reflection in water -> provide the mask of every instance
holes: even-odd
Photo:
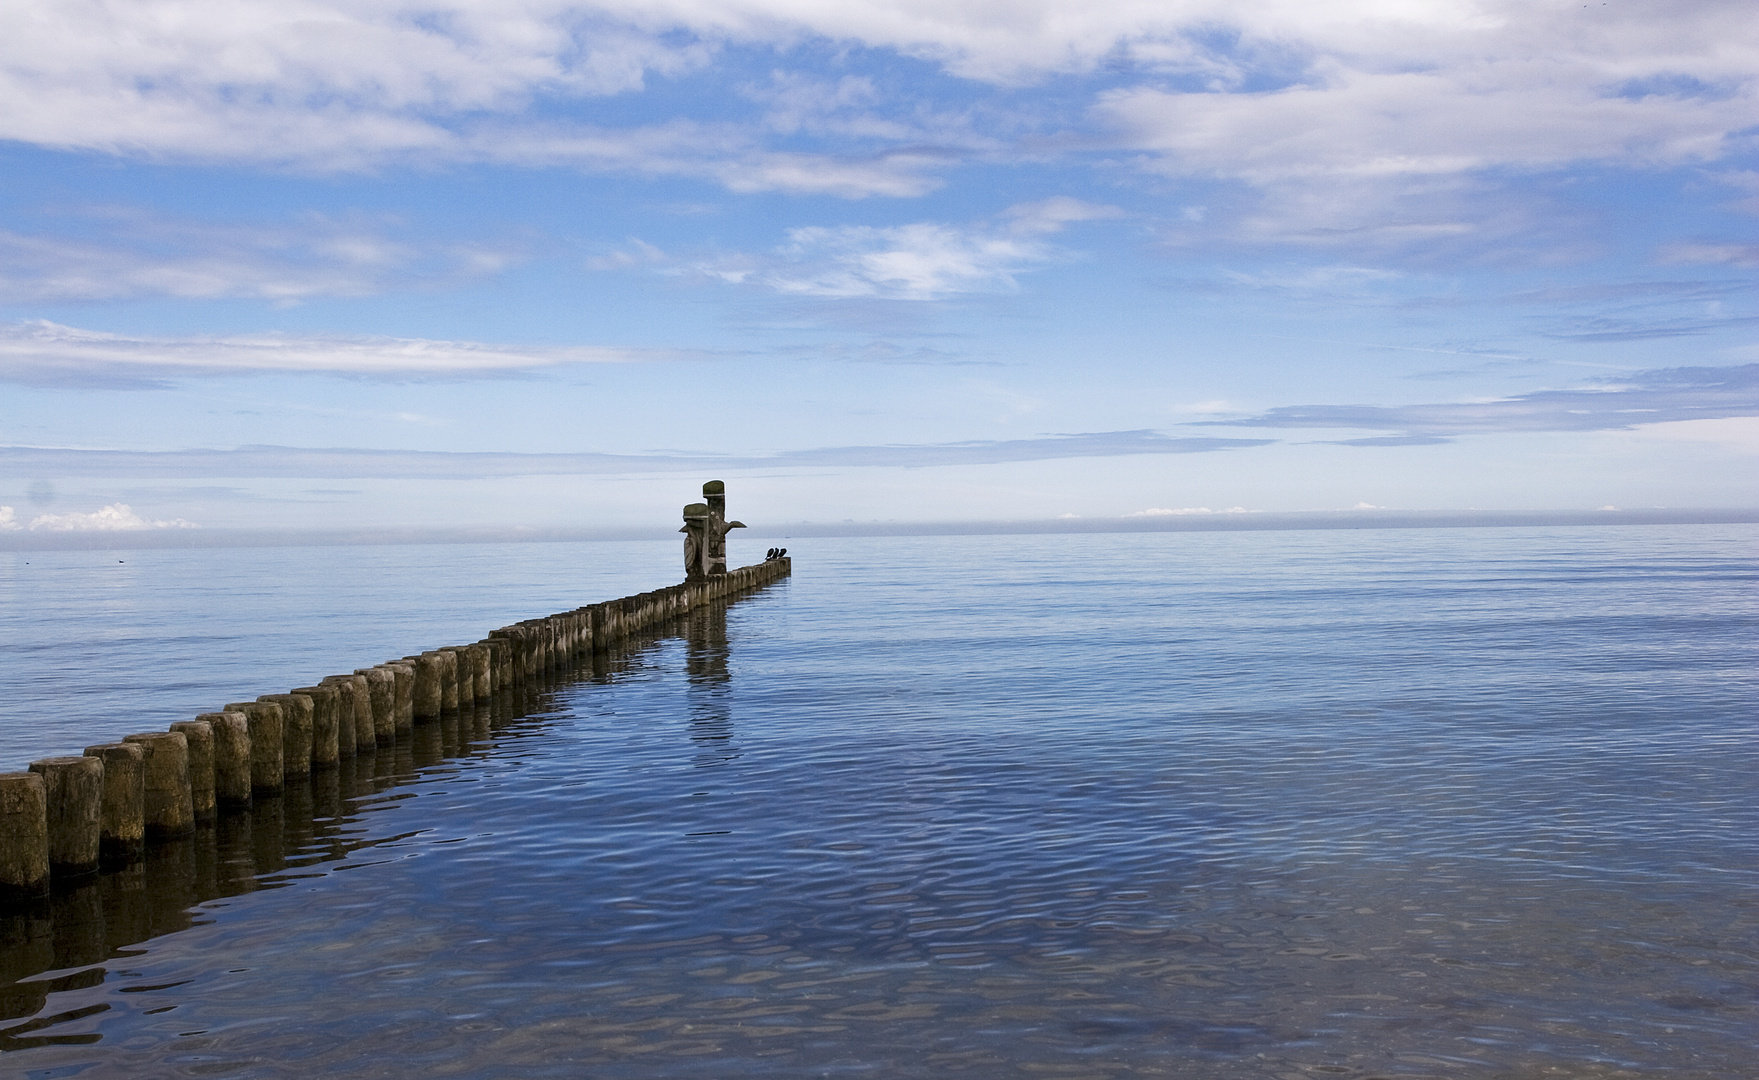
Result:
[[[110,1007],[106,1005],[41,1016],[51,994],[100,985],[113,970],[122,975],[136,944],[210,921],[199,906],[211,900],[287,885],[306,876],[301,868],[347,859],[362,850],[405,838],[367,836],[362,817],[394,790],[488,742],[498,727],[547,710],[549,701],[567,682],[595,676],[615,661],[600,656],[576,668],[497,695],[493,701],[448,710],[437,723],[419,724],[391,745],[366,748],[332,768],[289,783],[281,794],[258,797],[249,807],[226,810],[192,836],[152,845],[143,861],[58,885],[50,898],[0,912],[0,1021],[32,1019],[0,1027],[0,1052],[44,1045],[97,1043],[99,1034],[39,1034],[48,1029]],[[651,638],[630,644],[646,648]],[[725,645],[723,607],[721,643]]]
[[[724,766],[737,759],[741,752],[733,742],[733,730],[726,601],[719,601],[694,609],[687,617],[686,660],[690,738],[697,748],[695,764],[699,768]]]
[[[51,994],[101,985],[113,969],[120,975],[135,946],[162,935],[210,922],[200,904],[258,890],[280,888],[306,877],[302,868],[345,860],[366,849],[406,839],[409,834],[369,836],[363,817],[396,791],[453,760],[487,750],[499,729],[531,726],[552,713],[557,694],[579,680],[608,681],[661,638],[664,627],[625,642],[622,651],[584,658],[574,667],[537,677],[486,702],[466,703],[399,736],[392,745],[367,746],[335,767],[289,783],[281,794],[258,797],[249,807],[226,810],[192,836],[150,846],[145,860],[71,882],[59,882],[50,898],[0,912],[0,1023],[29,1018],[0,1028],[0,1052],[38,1046],[97,1043],[98,1033],[40,1034],[46,1030],[109,1008],[106,1004],[41,1016]],[[730,736],[730,720],[725,698],[727,670],[726,603],[696,612],[688,627],[693,690],[700,675],[706,695],[692,712],[693,738],[718,746]]]

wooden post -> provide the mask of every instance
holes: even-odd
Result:
[[[242,712],[229,711],[197,715],[195,719],[209,724],[214,738],[214,771],[216,804],[223,807],[249,806],[252,801],[252,749],[247,716]]]
[[[103,765],[103,792],[100,822],[100,854],[105,861],[131,862],[143,855],[145,835],[144,808],[144,751],[139,745],[125,742],[97,745],[85,748],[85,755],[100,759]]]
[[[340,753],[338,738],[338,726],[339,692],[334,685],[326,685],[295,688],[292,693],[310,698],[313,707],[311,763],[314,769],[333,768],[338,764]]]
[[[284,721],[281,706],[272,702],[245,702],[227,704],[222,711],[243,713],[247,717],[250,734],[251,766],[251,781],[253,793],[270,794],[282,791],[285,785],[284,746]]]
[[[189,777],[187,739],[181,732],[168,731],[128,735],[123,742],[139,745],[143,752],[143,824],[145,837],[152,840],[172,839],[189,834],[194,829],[194,812]]]
[[[42,896],[47,892],[50,880],[47,813],[43,776],[27,771],[0,774],[0,900],[17,901]]]
[[[310,774],[312,761],[315,720],[315,704],[308,695],[293,693],[260,695],[257,701],[278,704],[283,712],[283,770],[286,777],[302,778]]]
[[[183,734],[187,742],[191,801],[195,822],[199,824],[212,821],[216,815],[214,744],[212,725],[202,720],[175,721],[168,728]]]
[[[100,758],[63,756],[43,759],[30,763],[29,770],[43,777],[46,803],[48,858],[52,875],[59,878],[73,878],[95,871],[99,864],[104,770]]]

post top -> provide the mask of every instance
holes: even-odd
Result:
[[[719,480],[713,480],[705,483],[702,490],[704,495],[715,495],[724,494],[725,490],[724,482]]]
[[[694,503],[686,505],[683,509],[683,515],[685,518],[707,516],[709,513],[709,506],[705,503]]]

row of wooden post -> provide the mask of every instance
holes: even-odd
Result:
[[[687,612],[694,606],[762,585],[790,573],[790,561],[783,557],[698,580],[504,627],[469,645],[438,649],[323,679],[316,684],[233,704],[170,725],[168,731],[143,733],[86,748],[81,756],[48,757],[31,763],[28,771],[0,773],[0,901],[41,897],[55,880],[70,879],[140,858],[151,841],[178,838],[213,821],[217,814],[281,791],[288,777],[303,777],[370,747],[391,744],[413,727],[466,703],[483,700],[592,651],[613,648],[627,636]]]

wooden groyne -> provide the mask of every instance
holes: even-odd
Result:
[[[478,642],[428,651],[318,680],[312,685],[236,702],[170,725],[169,731],[142,733],[86,748],[81,756],[48,757],[31,763],[28,771],[0,773],[0,904],[26,903],[102,869],[124,868],[140,860],[153,844],[185,837],[309,777],[407,739],[416,729],[508,691],[521,689],[596,653],[610,652],[699,607],[724,602],[791,574],[791,560],[780,557],[722,573],[697,576],[685,583],[501,627]]]

